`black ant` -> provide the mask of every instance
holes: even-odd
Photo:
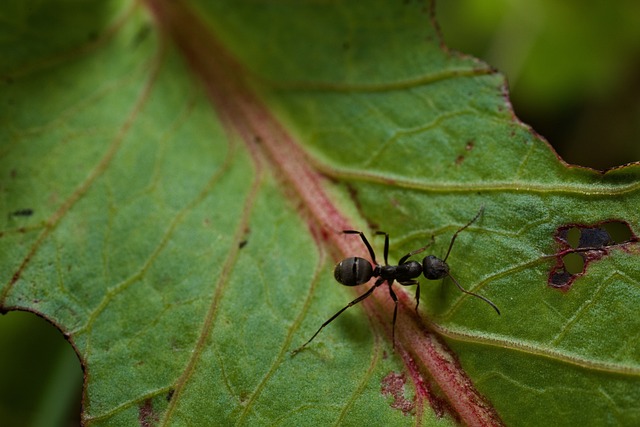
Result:
[[[356,286],[366,283],[373,277],[377,278],[373,286],[326,321],[320,327],[308,341],[292,352],[292,356],[297,354],[319,334],[321,330],[347,309],[370,296],[376,288],[387,282],[390,295],[395,304],[392,325],[392,340],[395,346],[395,327],[397,312],[397,297],[391,286],[395,281],[404,286],[416,285],[416,311],[418,310],[420,291],[420,283],[416,280],[422,273],[428,280],[435,280],[442,279],[448,276],[462,292],[479,298],[487,303],[500,315],[498,307],[487,298],[464,289],[450,273],[448,264],[446,262],[458,234],[475,222],[485,208],[481,208],[474,218],[455,232],[451,239],[446,255],[443,260],[431,254],[423,259],[422,264],[413,260],[407,261],[409,257],[424,251],[430,244],[406,254],[398,261],[398,265],[388,265],[389,235],[385,232],[377,231],[376,235],[385,235],[384,256],[385,265],[381,265],[377,262],[374,251],[363,232],[352,230],[344,230],[343,234],[358,234],[367,248],[374,266],[367,259],[356,257],[346,258],[337,264],[334,271],[334,277],[341,284],[347,286]]]

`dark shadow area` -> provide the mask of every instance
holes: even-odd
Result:
[[[59,330],[43,318],[28,312],[13,311],[0,316],[0,363],[2,367],[0,378],[0,426],[30,426],[34,427],[55,426],[63,426],[67,427],[80,425],[80,415],[82,392],[82,369],[76,354],[72,347]]]

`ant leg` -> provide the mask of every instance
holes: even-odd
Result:
[[[415,310],[418,311],[419,302],[420,294],[420,283],[416,280],[408,280],[410,281],[400,282],[401,285],[406,286],[411,286],[415,285],[417,286],[415,295],[416,303]]]
[[[410,252],[405,255],[401,258],[400,259],[398,263],[399,265],[404,264],[407,259],[412,256],[422,252],[432,245],[434,243],[435,239],[433,235],[431,237],[431,242],[428,244],[420,248]]]
[[[392,285],[393,281],[391,280],[392,281],[387,281],[390,295],[392,299],[394,302],[394,311],[392,325],[392,342],[395,349],[395,329],[396,319],[397,315],[398,301],[397,297],[392,288]]]
[[[389,265],[388,262],[389,242],[389,237],[388,233],[380,231],[376,231],[376,235],[384,235],[385,237],[384,256],[385,265]]]
[[[471,224],[477,220],[479,216],[483,213],[484,209],[483,205],[478,212],[471,221],[470,221],[465,225],[456,231],[452,237],[448,250],[445,257],[444,256],[443,261],[447,262],[446,261],[450,253],[453,246],[455,240],[460,232],[461,232],[471,225]]]
[[[330,323],[336,318],[343,312],[350,307],[360,302],[370,296],[375,289],[383,283],[385,279],[379,278],[373,286],[363,294],[351,302],[335,314],[329,319],[322,324],[321,326],[310,339],[298,348],[292,351],[291,355],[294,356],[299,352],[315,338],[319,334],[322,329]]]
[[[373,262],[376,266],[378,264],[376,260],[375,254],[374,251],[363,232],[355,230],[343,230],[344,235],[345,234],[358,234],[367,248]]]
[[[479,298],[487,303],[500,315],[500,312],[497,306],[491,301],[485,297],[482,296],[473,292],[465,290],[450,273],[447,273],[448,277],[454,282],[459,289],[462,292]]]

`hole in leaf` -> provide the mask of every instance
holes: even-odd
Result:
[[[549,284],[553,287],[559,288],[563,288],[571,284],[575,280],[575,276],[566,271],[563,267],[552,271],[550,277]]]
[[[566,238],[567,244],[573,248],[577,248],[579,243],[581,233],[579,228],[573,227],[569,229],[568,229],[566,233]]]
[[[566,272],[573,275],[581,273],[583,271],[585,262],[582,254],[573,252],[567,254],[562,257],[562,261],[564,265]]]
[[[79,360],[73,348],[56,327],[46,320],[30,312],[12,311],[0,317],[0,363],[4,368],[0,377],[0,412],[2,425],[80,425],[80,417],[83,375]]]
[[[635,237],[627,222],[612,221],[612,222],[603,223],[602,226],[609,234],[615,244],[619,244],[634,241]]]
[[[557,261],[549,274],[548,284],[552,287],[563,290],[569,290],[575,280],[586,273],[589,264],[600,259],[609,254],[611,249],[639,241],[627,222],[618,220],[611,220],[592,224],[571,224],[559,227],[554,237],[561,244],[555,255]]]
[[[584,228],[580,230],[580,236],[578,246],[578,248],[601,248],[606,246],[610,246],[613,242],[610,235],[604,228],[598,227],[592,228]]]

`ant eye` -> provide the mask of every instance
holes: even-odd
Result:
[[[430,280],[436,280],[444,278],[448,274],[449,270],[447,263],[433,255],[429,255],[423,259],[423,273],[426,278]]]
[[[355,286],[363,284],[370,280],[373,275],[373,270],[371,264],[365,259],[356,257],[352,257],[343,260],[336,265],[334,272],[335,279],[340,283],[346,286]]]

